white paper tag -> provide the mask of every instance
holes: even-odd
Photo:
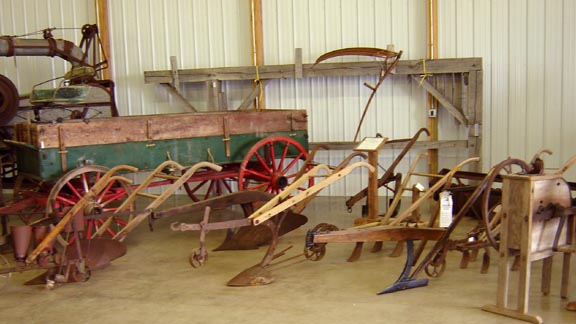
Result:
[[[448,191],[444,191],[440,193],[440,222],[439,226],[442,227],[449,227],[452,221],[452,217],[453,203],[451,193]]]

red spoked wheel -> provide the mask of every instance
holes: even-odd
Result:
[[[276,194],[282,191],[294,181],[304,163],[308,156],[307,152],[300,143],[291,138],[279,136],[272,136],[264,139],[255,144],[248,153],[241,164],[239,173],[238,182],[239,190],[258,190]],[[313,185],[313,179],[308,179],[310,180],[297,189],[304,190]],[[303,167],[310,169],[312,166],[307,165]]]
[[[184,183],[184,187],[189,197],[195,202],[207,199],[216,196],[232,193],[235,191],[232,185],[239,180],[237,180],[238,171],[236,166],[232,165],[222,165],[223,169],[219,172],[210,169],[200,170],[193,175],[188,182]]]
[[[107,221],[110,217],[114,217],[105,230],[106,236],[112,237],[119,231],[129,223],[129,216],[119,216],[97,217],[102,214],[116,211],[123,201],[129,196],[132,191],[128,184],[114,180],[111,180],[99,194],[89,200],[85,207],[79,215],[73,215],[76,220],[75,226],[83,226],[77,230],[84,231],[84,238],[92,238],[97,232]],[[57,222],[78,202],[79,202],[94,185],[109,169],[101,166],[85,166],[70,171],[57,181],[50,193],[46,207],[46,215],[52,215]],[[133,205],[124,210],[133,211]]]

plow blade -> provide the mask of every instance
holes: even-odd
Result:
[[[227,236],[223,243],[218,247],[213,250],[215,251],[232,250],[245,250],[256,249],[260,246],[267,244],[272,240],[272,234],[269,227],[265,225],[260,225],[256,226],[248,226],[239,228],[232,234]],[[288,214],[281,223],[278,234],[281,236],[294,230],[307,223],[308,219],[306,216],[288,211]]]

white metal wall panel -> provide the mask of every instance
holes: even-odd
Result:
[[[558,150],[557,154],[562,162],[566,161],[572,156],[576,154],[576,146],[574,140],[576,137],[576,127],[574,127],[576,119],[576,24],[574,20],[576,16],[576,2],[572,1],[564,1],[562,10],[563,30],[562,57],[562,119],[561,123],[562,133],[561,144]],[[573,166],[567,176],[572,181],[576,181],[576,171]]]
[[[190,69],[195,68],[250,65],[251,59],[249,1],[201,0],[124,0],[122,1],[109,1],[109,17],[111,33],[113,71],[118,91],[118,105],[121,115],[134,115],[179,112],[186,111],[177,101],[173,101],[165,91],[156,85],[145,85],[143,75],[143,71],[171,69],[170,56],[176,56],[180,68]],[[181,91],[198,110],[206,110],[205,85],[191,84],[183,84]],[[244,90],[249,89],[250,84],[235,83],[223,86],[233,104],[238,104],[242,101]]]
[[[94,0],[47,0],[41,1],[35,0],[0,0],[0,35],[25,35],[29,38],[42,39],[42,33],[36,33],[47,28],[58,28],[52,32],[54,37],[64,39],[79,44],[81,37],[80,28],[85,24],[94,24],[96,19]],[[70,64],[60,58],[40,57],[5,57],[0,59],[0,74],[5,75],[16,85],[20,94],[29,93],[36,84],[62,76],[69,70]]]
[[[439,7],[439,46],[442,57],[464,57],[471,56],[484,57],[484,86],[483,165],[485,169],[510,156],[528,160],[540,149],[548,148],[554,151],[554,155],[545,157],[546,168],[556,169],[576,153],[576,147],[572,142],[576,135],[576,131],[572,125],[576,115],[575,101],[576,77],[576,26],[573,18],[576,13],[575,1],[517,0],[487,1],[477,0],[440,0]],[[575,180],[576,170],[569,170],[567,178]]]

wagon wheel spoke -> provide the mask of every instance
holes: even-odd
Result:
[[[194,175],[183,185],[187,194],[192,201],[197,202],[213,197],[234,192],[236,190],[229,184],[233,182],[237,182],[236,172],[230,172],[230,166],[224,165],[222,171],[218,172],[206,169],[198,172]],[[233,176],[229,175],[233,174]]]
[[[123,200],[130,194],[131,190],[130,186],[124,183],[115,180],[111,180],[98,195],[90,198],[84,209],[78,214],[73,217],[91,216],[96,218],[82,221],[79,219],[77,224],[83,224],[84,237],[90,238],[100,230],[108,235],[113,236],[124,227],[128,222],[118,217],[112,217],[98,218],[98,215],[107,212],[113,212],[117,210]],[[97,166],[87,166],[75,169],[67,173],[56,182],[50,193],[46,207],[46,214],[54,217],[56,221],[65,215],[67,211],[80,201],[101,178],[103,174],[107,172],[108,168]],[[133,210],[133,206],[129,206],[129,210]]]

